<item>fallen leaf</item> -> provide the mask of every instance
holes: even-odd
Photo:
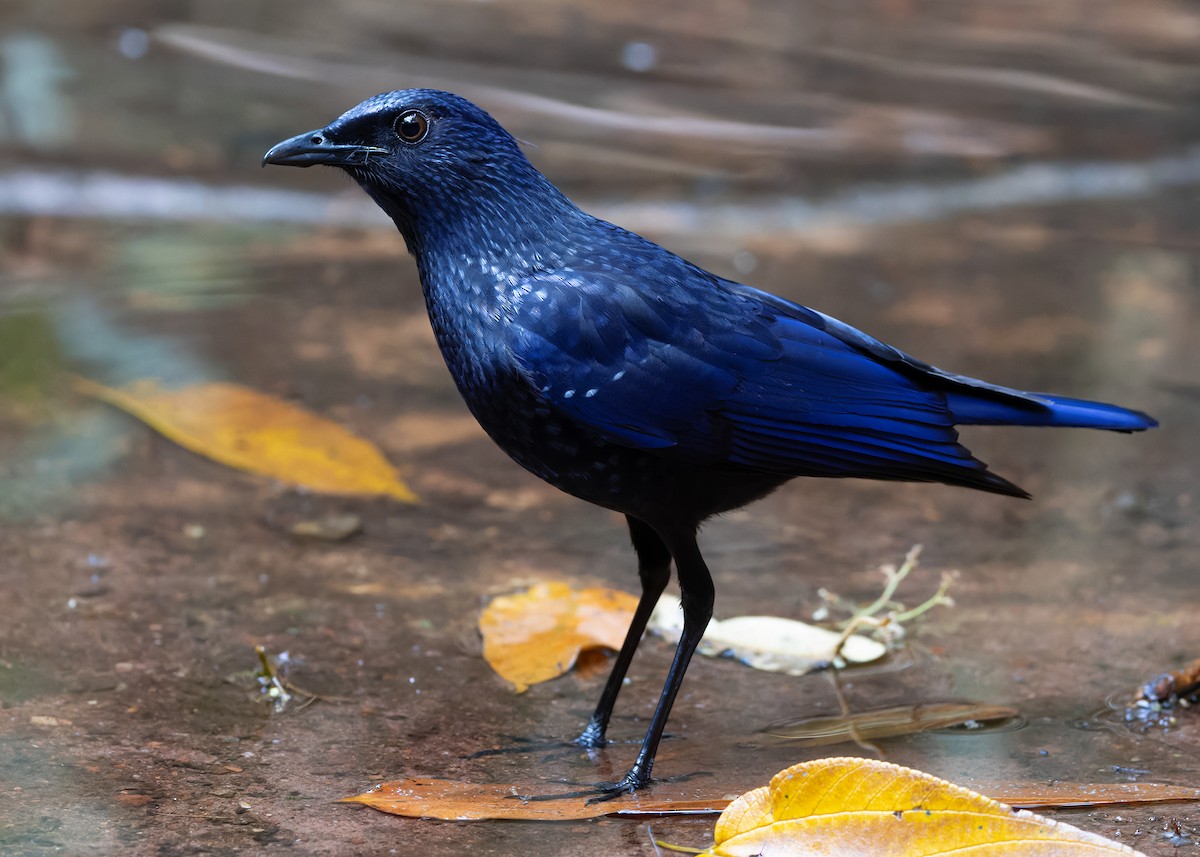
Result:
[[[485,608],[479,621],[484,657],[496,672],[515,686],[516,692],[524,692],[531,685],[560,676],[570,669],[582,650],[602,647],[615,650],[620,648],[637,604],[637,597],[621,591],[603,588],[575,590],[563,582],[548,582],[535,585],[522,593],[494,598]]]
[[[596,805],[588,805],[585,798],[531,801],[523,798],[516,785],[506,784],[478,785],[438,779],[410,779],[385,783],[363,794],[341,799],[345,803],[358,803],[395,815],[460,821],[501,819],[558,821],[591,818],[611,812],[613,807],[601,808]]]
[[[800,746],[820,746],[855,740],[872,740],[949,727],[972,722],[979,723],[1017,718],[1020,711],[1011,707],[972,702],[948,701],[886,707],[833,715],[812,716],[776,722],[762,729],[764,733],[793,742]]]
[[[504,820],[555,821],[587,819],[606,816],[633,817],[668,815],[717,814],[730,803],[726,797],[709,801],[656,799],[648,792],[624,795],[612,801],[590,802],[587,797],[569,796],[554,798],[548,788],[566,789],[568,786],[518,786],[514,784],[474,784],[430,778],[386,782],[362,794],[344,798],[338,802],[362,804],[392,815],[460,821],[481,820]],[[540,796],[535,801],[528,798],[533,794]]]
[[[399,478],[396,470],[374,445],[335,423],[276,398],[235,384],[213,382],[167,391],[153,381],[142,381],[122,389],[110,388],[82,378],[75,378],[75,389],[130,413],[181,446],[232,468],[268,476],[321,493],[348,495],[386,495],[407,503],[417,502],[417,497]]]
[[[405,817],[460,821],[495,820],[562,821],[612,816],[621,817],[716,814],[731,806],[729,798],[717,796],[707,800],[680,800],[655,797],[654,791],[644,791],[605,802],[589,803],[587,797],[528,800],[527,795],[548,796],[555,789],[565,790],[574,788],[558,784],[477,784],[430,778],[416,778],[382,783],[364,794],[343,798],[339,802],[361,804],[386,813]],[[985,789],[988,793],[1011,805],[1047,807],[1150,803],[1200,799],[1200,789],[1140,783],[1099,784],[1004,784]]]
[[[1200,788],[1156,783],[1057,783],[1012,783],[982,789],[990,796],[1001,803],[1024,808],[1062,808],[1200,801]]]
[[[710,657],[725,656],[732,657],[754,668],[791,675],[803,675],[833,662],[836,647],[843,636],[839,633],[787,618],[767,616],[744,616],[723,620],[711,620],[697,651]],[[649,631],[677,643],[682,631],[682,610],[679,599],[671,595],[664,595],[657,604],[648,625]],[[885,645],[860,635],[852,635],[846,639],[838,655],[849,663],[867,663],[881,658],[886,652]]]
[[[573,667],[574,673],[582,679],[605,679],[610,672],[611,662],[608,653],[605,649],[596,648],[582,650],[577,658]]]
[[[713,848],[703,853],[712,857],[748,857],[765,854],[864,857],[895,855],[910,857],[966,852],[979,857],[1048,857],[1138,854],[1130,848],[1066,824],[1019,810],[921,772],[888,763],[855,758],[830,758],[796,765],[774,776],[769,786],[748,792],[731,803],[716,823]]]

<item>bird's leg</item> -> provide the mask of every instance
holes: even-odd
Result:
[[[670,577],[671,552],[655,530],[639,519],[627,516],[631,538],[638,560],[640,576],[643,590],[627,633],[593,714],[583,732],[572,741],[565,742],[557,741],[514,739],[514,745],[477,751],[465,757],[471,759],[496,755],[544,751],[567,747],[601,748],[606,744],[606,731],[617,697],[648,621]]]
[[[604,747],[606,731],[617,697],[651,614],[669,579],[670,573],[671,554],[663,540],[650,526],[638,519],[627,516],[632,542],[637,555],[642,586],[642,593],[627,633],[594,712],[586,728],[574,743],[585,748]]]
[[[680,529],[659,533],[674,557],[681,590],[684,619],[683,631],[660,698],[637,758],[625,777],[620,782],[599,786],[593,801],[607,800],[639,789],[649,784],[656,753],[669,715],[691,658],[712,616],[714,589],[710,574],[698,547],[695,528]]]

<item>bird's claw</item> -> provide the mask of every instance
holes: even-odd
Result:
[[[613,742],[609,741],[605,736],[604,730],[594,723],[590,723],[572,743],[576,746],[590,750],[603,748]]]
[[[635,777],[630,774],[620,781],[613,783],[600,783],[593,788],[597,793],[585,802],[589,806],[606,802],[634,792],[648,785],[650,781],[649,777]]]
[[[632,794],[648,785],[651,781],[649,777],[636,774],[631,771],[619,782],[600,782],[586,788],[573,791],[539,795],[521,795],[520,800],[538,802],[587,798],[586,805],[592,805],[609,801],[628,794]]]

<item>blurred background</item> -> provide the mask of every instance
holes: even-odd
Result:
[[[550,843],[541,828],[421,825],[329,806],[328,800],[412,772],[469,779],[596,778],[589,761],[505,757],[482,774],[459,757],[510,735],[572,736],[589,711],[601,678],[573,677],[516,698],[481,665],[473,623],[484,597],[548,577],[637,588],[620,521],[545,488],[494,450],[461,406],[428,330],[414,269],[389,221],[340,173],[259,168],[264,150],[382,91],[419,85],[453,90],[480,103],[522,140],[532,161],[585,209],[637,231],[709,269],[826,311],[931,363],[1012,386],[1117,402],[1152,412],[1164,427],[1147,435],[972,429],[965,439],[978,455],[1036,496],[1029,504],[939,487],[806,481],[708,527],[705,546],[718,583],[718,616],[763,612],[809,615],[821,585],[869,601],[878,589],[877,567],[922,541],[930,569],[960,569],[953,610],[934,615],[914,639],[916,662],[855,682],[863,705],[956,696],[1021,706],[1025,728],[986,736],[912,735],[886,745],[889,758],[959,779],[1189,782],[1200,727],[1183,719],[1166,729],[1131,727],[1105,705],[1152,675],[1195,657],[1197,432],[1199,428],[1200,8],[1178,0],[996,0],[586,2],[537,0],[6,1],[0,11],[0,785],[0,850],[171,853],[181,848],[387,853],[398,837],[428,853],[560,853],[565,841],[603,853],[654,853],[643,826],[614,820],[579,826]],[[349,426],[383,448],[424,501],[419,507],[299,493],[200,459],[71,388],[74,375],[116,386],[151,377],[169,388],[226,379],[281,397]],[[756,730],[780,717],[839,710],[825,679],[781,679],[719,661],[694,666],[658,764],[667,772],[715,771],[696,787],[734,793],[821,751],[772,746]],[[254,643],[291,654],[301,683],[344,701],[273,717],[253,699]],[[1070,820],[1153,853],[1172,853],[1166,813],[1078,813]],[[637,737],[671,653],[663,644],[640,657],[615,730]],[[298,541],[295,521],[351,513],[363,531],[339,544]],[[675,819],[654,830],[703,847],[706,822]],[[1194,805],[1172,815],[1188,838],[1198,825]],[[619,774],[633,748],[616,747],[607,761]]]

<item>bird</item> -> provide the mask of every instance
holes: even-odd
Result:
[[[991,471],[959,442],[958,425],[1079,427],[1133,433],[1158,425],[1148,414],[1108,404],[1008,388],[937,368],[817,310],[708,272],[638,234],[584,213],[527,159],[517,140],[483,109],[458,95],[432,89],[404,89],[369,98],[323,127],[282,141],[265,154],[262,165],[329,166],[343,170],[390,216],[415,261],[431,325],[447,367],[468,408],[494,442],[522,467],[563,492],[625,516],[643,592],[591,719],[573,744],[602,748],[616,699],[653,609],[675,568],[683,607],[683,631],[636,760],[621,780],[593,787],[598,800],[633,792],[650,784],[656,754],[685,672],[713,612],[714,584],[696,537],[707,518],[751,504],[797,476],[942,483],[1027,499],[1028,492]]]

